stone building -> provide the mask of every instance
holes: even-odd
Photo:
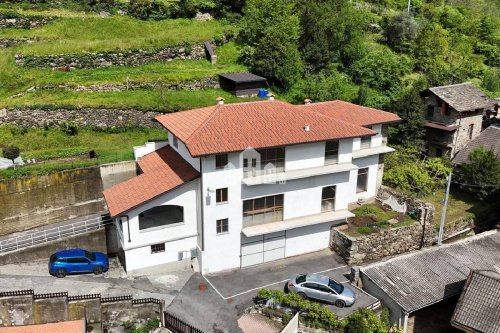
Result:
[[[427,154],[432,157],[447,156],[451,158],[470,141],[479,135],[481,131],[483,114],[485,112],[493,107],[495,103],[471,83],[468,82],[459,84],[429,88],[421,93],[427,107],[426,122],[426,132]]]

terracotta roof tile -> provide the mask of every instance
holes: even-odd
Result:
[[[42,324],[21,326],[1,327],[0,329],[0,333],[58,333],[84,333],[85,329],[84,320],[76,320],[74,321],[68,321],[53,323]]]
[[[372,108],[366,107],[343,101],[337,100],[333,101],[322,102],[300,105],[301,108],[313,110],[327,116],[359,126],[368,126],[377,124],[381,124],[397,122],[402,119],[396,114]]]
[[[340,120],[305,107],[300,107],[277,100],[269,101],[264,101],[217,105],[209,107],[158,116],[156,119],[172,133],[185,143],[193,157],[236,151],[241,151],[249,147],[256,148],[271,147],[344,138],[374,135],[374,131],[359,126],[359,125]],[[399,120],[399,117],[392,114],[376,110],[370,108],[372,114],[377,113],[384,113],[382,118],[386,122]],[[303,130],[306,124],[310,126],[310,131]]]
[[[124,182],[118,184],[108,189],[103,192],[111,217],[115,217],[180,186],[183,184],[199,177],[199,173],[187,162],[170,146],[166,146],[141,158],[138,163],[143,173]]]

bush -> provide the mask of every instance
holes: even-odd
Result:
[[[376,214],[379,210],[378,208],[370,205],[364,205],[362,206],[357,208],[353,210],[353,213],[357,216],[362,216]]]
[[[14,160],[19,157],[20,153],[20,149],[18,147],[14,146],[9,146],[4,148],[3,149],[3,157],[9,159],[14,163]]]
[[[127,10],[128,14],[136,18],[144,20],[148,19],[150,15],[152,10],[153,2],[152,0],[130,0],[128,5],[128,9]]]
[[[362,227],[357,228],[357,232],[362,235],[369,235],[375,231],[371,228],[366,226]]]
[[[74,136],[78,134],[78,127],[76,123],[74,122],[68,121],[70,122],[67,121],[63,122],[59,125],[62,132],[70,136]]]

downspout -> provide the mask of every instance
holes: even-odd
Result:
[[[126,217],[127,221],[127,225],[128,237],[128,241],[130,244],[131,240],[130,233],[129,216],[127,215],[123,215],[120,217]]]
[[[202,167],[203,161],[202,163],[202,159],[200,156],[200,184],[201,188],[200,192],[201,202],[200,201],[201,207],[200,206],[201,213],[201,250],[204,251],[204,197],[203,174]]]

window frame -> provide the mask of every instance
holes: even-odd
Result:
[[[360,138],[360,150],[366,149],[370,149],[371,147],[371,136],[365,136]]]
[[[331,186],[326,186],[322,188],[321,207],[321,211],[322,213],[335,211],[335,201],[337,192],[336,189],[336,185],[329,185]],[[325,198],[325,190],[333,188],[333,197],[329,197]],[[327,202],[331,202],[333,207],[333,209],[325,209],[323,204]]]
[[[159,244],[154,244],[150,245],[150,249],[152,255],[153,254],[165,252],[165,243],[157,243]]]
[[[367,167],[363,168],[361,168],[357,170],[356,192],[357,194],[367,192],[368,188],[368,182],[369,168]],[[361,190],[359,186],[360,181],[359,183],[360,176],[364,176],[365,178],[365,183],[363,188]],[[367,171],[361,174],[360,175],[360,171],[364,171],[365,170]]]
[[[224,188],[220,188],[216,189],[216,203],[219,204],[223,204],[228,203],[228,188],[226,187]],[[225,197],[225,200],[223,200],[224,198]],[[225,192],[225,195],[224,194]]]
[[[339,140],[329,140],[325,142],[325,164],[338,164],[339,162],[339,148],[340,144]],[[329,149],[328,144],[336,144],[336,147],[332,148]]]
[[[243,220],[243,224],[252,225],[256,225],[274,222],[282,221],[284,214],[284,194],[273,195],[243,200],[243,207],[242,212]],[[252,209],[246,210],[246,206],[250,205]],[[258,207],[256,209],[256,203]]]
[[[215,166],[216,170],[223,170],[229,163],[229,159],[228,154],[219,154],[215,155]],[[219,160],[222,159],[222,161]],[[223,164],[220,163],[222,162]]]
[[[270,163],[274,166],[275,172],[281,172],[285,171],[286,151],[286,147],[276,147],[272,148],[260,149],[255,150],[260,154],[260,170],[263,171],[267,164]],[[252,168],[256,168],[258,166],[254,164],[254,159],[252,159]]]
[[[222,219],[217,219],[216,222],[216,234],[219,235],[225,234],[229,233],[229,220],[228,218],[224,218]]]

